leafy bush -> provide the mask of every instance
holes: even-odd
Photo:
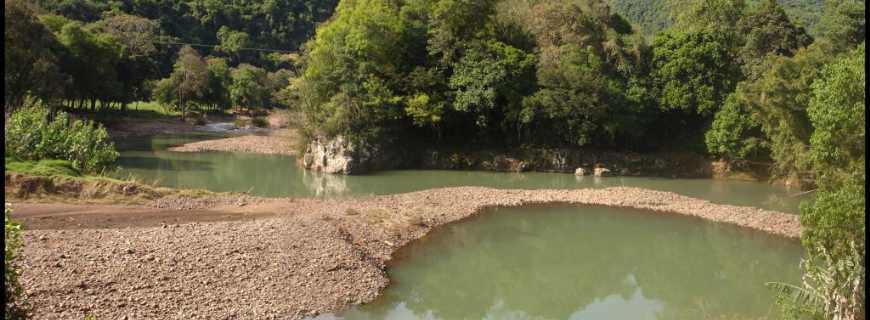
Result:
[[[49,113],[45,108],[25,108],[13,113],[6,124],[5,133],[5,148],[6,156],[19,160],[43,160],[48,159],[67,160],[71,161],[73,167],[84,172],[94,173],[110,167],[119,156],[106,130],[102,126],[91,121],[85,121],[79,120],[71,121],[68,114],[59,111],[52,120]]]
[[[17,254],[22,244],[21,237],[21,225],[11,220],[9,216],[11,210],[7,202],[4,212],[5,228],[5,251],[4,260],[5,314],[5,319],[25,319],[27,314],[26,302],[23,297],[23,291],[18,281],[19,271],[17,261]]]

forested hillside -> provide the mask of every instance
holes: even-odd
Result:
[[[641,28],[643,33],[651,35],[668,27],[673,23],[673,8],[679,8],[681,3],[685,3],[685,0],[609,0],[608,3],[618,12],[631,22]],[[805,27],[811,34],[815,34],[815,25],[819,20],[824,4],[824,0],[776,0],[780,4],[797,25]],[[747,5],[762,5],[765,0],[747,0]]]

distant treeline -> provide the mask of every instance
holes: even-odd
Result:
[[[638,26],[644,34],[652,35],[671,26],[675,17],[673,13],[673,8],[677,8],[690,2],[690,0],[609,0],[608,2],[613,8],[627,19]],[[816,35],[816,27],[824,7],[824,0],[777,0],[795,24],[802,26],[811,34]],[[748,6],[764,5],[767,0],[745,0]]]
[[[166,1],[148,0],[136,1],[44,0],[37,1],[5,0],[5,33],[6,93],[5,107],[10,110],[19,106],[38,102],[75,109],[107,110],[125,108],[130,102],[155,99],[164,104],[186,110],[188,104],[206,109],[224,108],[231,105],[250,106],[283,104],[279,91],[286,88],[296,68],[295,53],[312,34],[317,23],[326,19],[332,14],[336,2],[302,0],[229,2],[223,1]],[[196,55],[202,63],[194,65],[190,55]],[[201,72],[200,65],[208,67],[208,74]],[[178,92],[174,97],[166,92],[170,89]],[[192,45],[185,51],[181,50],[186,43]]]

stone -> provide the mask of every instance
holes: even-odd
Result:
[[[316,138],[309,143],[303,156],[303,166],[305,169],[332,174],[340,174],[345,175],[365,173],[367,168],[372,160],[372,152],[366,148],[353,144],[342,136],[338,136],[332,139],[328,139],[321,137]]]
[[[586,173],[585,169],[579,167],[575,169],[574,174],[576,176],[585,176],[586,174]]]
[[[600,167],[594,169],[594,176],[599,177],[604,176],[605,174],[610,172],[610,170],[606,168],[602,168]]]

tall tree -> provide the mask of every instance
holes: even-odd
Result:
[[[5,99],[4,112],[9,113],[18,107],[23,105],[27,96],[44,100],[59,97],[66,80],[66,76],[61,74],[57,65],[58,59],[55,52],[60,46],[51,33],[34,15],[33,11],[26,2],[18,0],[5,0],[4,7],[4,60],[5,64],[4,79]]]

